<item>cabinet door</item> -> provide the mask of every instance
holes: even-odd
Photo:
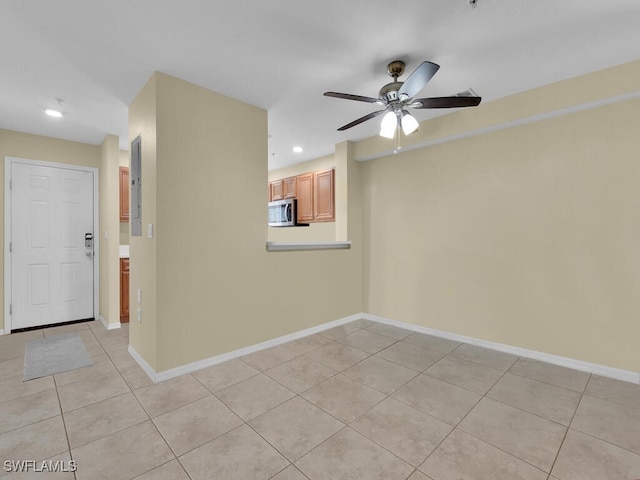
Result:
[[[119,200],[120,222],[129,222],[130,215],[129,214],[129,206],[130,184],[129,180],[130,176],[128,167],[119,167],[119,187],[120,191]]]
[[[312,173],[297,175],[297,218],[299,223],[308,223],[313,221],[314,217],[313,213],[314,211],[313,205],[314,197],[313,191],[314,183],[313,179],[315,175]]]
[[[281,200],[284,198],[283,186],[283,182],[282,180],[279,180],[271,182],[271,197],[272,201]]]
[[[335,221],[334,191],[334,169],[323,171],[314,173],[314,221],[318,222]]]
[[[296,177],[289,177],[282,180],[283,184],[283,197],[286,199],[292,198],[296,198]]]
[[[120,258],[120,311],[121,323],[125,323],[129,321],[129,258]]]

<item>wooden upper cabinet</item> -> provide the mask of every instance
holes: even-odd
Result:
[[[283,184],[283,180],[278,180],[271,182],[271,201],[282,200],[284,197]]]
[[[294,175],[294,177],[289,177],[282,180],[283,184],[283,198],[287,199],[292,198],[297,198],[296,189],[297,191],[297,179]]]
[[[120,222],[129,222],[130,217],[129,210],[130,182],[129,167],[119,167],[119,202]]]
[[[308,173],[297,176],[297,219],[299,223],[308,223],[314,220],[314,173]]]
[[[335,221],[334,188],[334,169],[314,173],[314,221],[318,222]]]

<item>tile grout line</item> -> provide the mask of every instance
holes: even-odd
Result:
[[[136,478],[141,476],[174,460],[178,460],[177,456],[157,427],[150,414],[142,404],[134,391],[124,377],[119,367],[115,363],[112,358],[109,351],[105,347],[105,346],[96,335],[92,332],[94,336],[101,346],[110,362],[112,363],[116,371],[127,387],[129,391],[85,406],[72,411],[74,411],[93,405],[129,394],[131,394],[135,400],[146,414],[147,419],[122,429],[86,443],[84,445],[106,438],[116,433],[119,433],[128,429],[142,424],[148,421],[150,421],[156,431],[165,443],[173,455],[174,458],[160,465],[155,466],[149,470],[140,474]]]
[[[285,456],[284,452],[282,452],[266,438],[251,425],[250,426],[249,422],[262,416],[266,414],[288,402],[294,399],[299,397],[303,400],[308,402],[315,406],[325,413],[329,414],[321,409],[311,402],[310,402],[300,395],[279,382],[277,380],[273,379],[264,372],[258,372],[260,373],[248,378],[253,378],[258,375],[262,374],[284,388],[294,393],[294,396],[277,405],[258,415],[248,420],[246,420],[242,417],[229,405],[221,398],[216,395],[215,392],[211,392],[213,396],[219,400],[222,404],[236,415],[244,423],[229,431],[204,443],[209,443],[217,438],[241,427],[244,425],[251,429],[251,430],[261,438],[272,448],[288,462],[290,463],[280,471],[275,473],[271,478],[272,478],[291,466],[299,470],[295,465],[293,461],[289,460],[289,458]],[[290,361],[303,355],[304,354],[299,354],[292,359],[287,361]],[[336,418],[336,420],[340,421],[343,425],[343,426],[339,431],[346,426],[343,422]],[[310,452],[305,452],[298,460],[303,457]],[[229,388],[234,385],[225,388],[219,391],[222,391],[227,388]],[[308,477],[304,473],[303,474],[307,479]],[[280,365],[277,365],[272,368],[275,368]],[[281,364],[287,363],[286,361]],[[252,368],[256,368],[253,365]],[[330,438],[334,435],[332,435],[328,438]],[[247,365],[252,366],[248,364],[248,362]],[[189,451],[193,451],[195,449]],[[249,379],[244,379],[247,380]],[[242,382],[237,382],[240,383]],[[195,447],[198,448],[200,447]]]
[[[459,426],[464,420],[477,406],[485,397],[486,393],[483,395],[481,395],[479,399],[460,420],[460,421],[456,423],[448,434],[442,440],[427,456],[423,461],[421,465],[425,463],[439,448],[451,435],[453,432],[457,430]],[[474,438],[476,438],[481,441],[490,445],[494,446],[494,448],[498,448],[486,441],[478,438],[474,436]],[[500,381],[504,376],[507,372],[505,371],[501,377],[494,383],[494,385]],[[512,455],[507,452],[504,452],[514,457],[520,459],[514,455]],[[459,430],[461,431],[468,434],[468,433],[463,430]],[[448,354],[443,357],[444,359]],[[471,393],[476,393],[477,395],[477,392],[473,392]],[[490,389],[486,392],[488,393]],[[431,367],[427,367],[427,369],[429,368]],[[459,387],[457,388],[461,388],[463,387]],[[502,449],[499,450],[503,451]],[[423,473],[422,470],[421,473]],[[457,346],[456,349],[458,348]]]
[[[448,425],[450,425],[447,422],[419,409],[407,404],[399,399],[393,397],[393,395],[424,372],[423,370],[393,391],[391,394],[389,394],[380,402],[366,411],[352,422],[353,424],[357,419],[362,417],[378,406],[382,402],[390,398],[401,403],[406,406],[421,413]],[[407,478],[411,477],[427,459],[441,444],[451,433],[456,428],[454,427],[436,447],[421,461],[420,465],[416,466],[411,474]],[[395,456],[408,465],[414,466],[408,462],[375,441],[359,432],[352,427],[351,428],[355,431]],[[393,344],[403,341],[399,340]],[[430,366],[425,368],[426,371]],[[475,408],[475,406],[471,409]]]
[[[584,393],[584,390],[580,391],[565,387],[536,378],[534,378],[525,374],[521,373],[514,372],[509,369],[508,372],[512,375],[520,377],[547,385],[549,386],[567,390],[571,392],[578,393]],[[589,377],[592,375],[588,373]],[[576,372],[580,372],[577,369]],[[579,373],[585,373],[584,371]],[[519,358],[524,358],[523,356]],[[586,384],[585,387],[586,389]]]
[[[334,370],[335,374],[328,378],[304,391],[299,394],[294,392],[296,396],[283,402],[276,406],[259,415],[255,418],[262,416],[287,402],[297,397],[299,397],[303,400],[310,403],[320,410],[326,414],[339,421],[343,426],[336,432],[304,454],[297,460],[299,460],[306,456],[312,452],[327,441],[345,428],[348,428],[370,441],[390,454],[397,458],[404,463],[414,468],[414,472],[417,469],[406,461],[393,452],[392,452],[385,447],[379,444],[372,439],[366,436],[359,432],[351,426],[351,424],[346,423],[321,407],[310,401],[301,395],[302,394],[323,383],[335,377],[340,374],[344,375],[351,380],[368,388],[371,388],[376,391],[386,396],[379,402],[372,406],[364,412],[351,422],[352,423],[359,418],[365,415],[370,411],[377,407],[381,403],[387,399],[391,397],[391,395],[415,378],[421,373],[419,372],[414,376],[393,392],[390,395],[363,384],[357,380],[343,373],[347,369],[360,363],[374,356],[381,351],[402,340],[389,337],[386,338],[391,338],[396,341],[391,344],[381,349],[377,353],[372,353],[366,352],[355,347],[338,342],[339,338],[345,338],[343,337],[339,337],[332,340],[326,344],[318,347],[319,348],[328,345],[332,343],[338,343],[344,346],[355,349],[363,353],[367,354],[367,356],[361,360],[349,366],[342,370],[338,371]],[[271,446],[277,451],[288,461],[290,460],[285,456],[274,446],[265,438],[251,426],[248,422],[243,420],[245,423]],[[271,379],[283,387],[291,391],[289,388],[279,382],[275,379],[272,379],[265,371],[259,373],[263,373],[266,377]],[[301,356],[305,356],[305,354],[298,354],[297,356],[271,368],[276,368],[281,365]],[[316,361],[310,358],[310,360],[321,365],[322,363]],[[367,328],[364,327],[355,331],[359,331]],[[296,469],[294,462],[290,462]],[[226,403],[224,404],[233,411]],[[244,362],[248,365],[254,367],[246,362]],[[325,365],[324,366],[333,370]],[[415,370],[409,369],[411,370],[415,372]],[[238,357],[241,359],[243,357]]]
[[[89,326],[89,330],[101,346],[107,355],[107,357],[114,367],[117,372],[121,375],[117,367],[113,362],[111,358],[106,350],[103,345],[90,327]],[[67,428],[64,413],[63,411],[62,416],[65,429],[65,433],[69,447],[70,456],[73,460],[72,450],[71,448],[69,434]],[[82,408],[86,407],[100,403],[100,401],[97,402],[94,402],[66,413],[70,413],[74,411],[80,410]],[[123,394],[108,398],[101,401],[110,400],[111,398],[115,398],[127,394],[123,392]],[[56,386],[56,390],[59,396],[58,388],[57,387],[57,383],[54,375],[54,382]],[[105,438],[110,435],[108,435],[94,440],[95,441],[99,440]],[[77,470],[74,474],[74,478],[77,480]],[[129,389],[130,390],[128,383],[123,379],[123,380]],[[62,412],[62,406],[60,402],[60,407]],[[87,442],[87,443],[83,445],[86,445],[92,442]],[[78,382],[72,382],[70,385]],[[117,433],[116,431],[112,433]],[[123,429],[122,431],[127,429]]]
[[[545,472],[544,470],[537,466],[507,451],[500,447],[493,444],[486,440],[481,438],[474,434],[461,429],[461,431],[483,442],[488,444],[501,451],[543,472],[547,474],[547,480],[548,480],[550,476],[556,461],[569,429],[570,421],[568,426],[534,413],[528,411],[523,409],[495,399],[491,397],[487,396],[491,389],[481,398],[486,398],[490,400],[520,411],[524,413],[532,415],[559,425],[565,429],[565,433],[562,441],[559,446],[555,456],[554,461],[551,466],[549,472]],[[572,422],[573,417],[577,411],[579,405],[579,401],[575,409],[571,420]],[[501,379],[511,370],[505,371]],[[518,358],[524,358],[523,356]],[[523,378],[529,378],[528,376]],[[515,365],[516,361],[512,366]]]
[[[606,443],[619,449],[623,450],[632,454],[640,457],[640,452],[632,450],[630,448],[614,443],[611,441],[596,435],[592,433],[577,429],[570,426],[574,419],[580,405],[584,397],[589,397],[597,399],[606,402],[610,403],[618,407],[629,408],[636,410],[635,408],[627,405],[618,403],[604,398],[598,397],[592,394],[586,392],[588,384],[587,384],[579,402],[578,406],[577,406],[568,428],[574,431],[590,437],[599,441]]]
[[[551,478],[551,475],[556,464],[565,441],[571,427],[571,425],[580,406],[584,397],[586,389],[593,375],[591,373],[588,380],[582,393],[579,401],[567,426],[562,440],[557,451],[553,462],[548,473],[548,479]]]
[[[524,357],[518,357],[509,368],[503,374],[492,386],[485,394],[483,394],[481,398],[467,414],[460,421],[454,428],[447,437],[454,431],[457,429],[462,422],[476,407],[482,399],[487,398],[490,400],[500,403],[507,406],[529,414],[545,420],[547,420],[557,424],[565,428],[565,435],[562,442],[561,442],[557,452],[556,451],[556,456],[553,463],[550,468],[550,472],[546,472],[538,466],[534,465],[527,461],[491,443],[486,440],[479,437],[465,430],[459,429],[464,433],[473,437],[480,441],[492,446],[508,455],[517,459],[547,474],[547,480],[548,480],[551,475],[552,470],[563,443],[567,433],[570,427],[568,425],[564,425],[560,423],[533,413],[523,409],[495,399],[491,397],[487,396],[493,387],[508,373],[510,373],[511,368],[516,364],[519,359]],[[444,439],[431,453],[427,458],[431,456],[444,441]],[[572,421],[578,408],[577,405],[571,420]],[[525,378],[529,379],[531,378],[521,375]],[[530,380],[535,380],[534,378]],[[545,383],[544,381],[540,383]],[[554,386],[556,385],[548,384]]]
[[[131,480],[135,480],[140,478],[144,475],[145,475],[154,470],[162,467],[170,463],[175,460],[176,460],[180,461],[176,458],[175,458],[156,466],[151,469],[136,476],[130,479]],[[189,480],[193,480],[191,478],[185,470],[185,474],[186,474]]]
[[[63,409],[58,388],[58,385],[56,380],[55,375],[52,375],[52,380],[53,380],[58,400],[61,413],[61,417],[63,424],[66,439],[69,451],[70,459],[74,460],[73,454],[70,442],[69,434]],[[77,474],[77,470],[73,472],[74,480],[78,480]],[[45,336],[44,328],[43,330],[43,336]]]
[[[350,423],[346,423],[321,407],[303,397],[302,394],[298,394],[302,399],[310,403],[321,410],[323,412],[341,422],[344,426],[337,432],[330,436],[319,444],[314,447],[299,458],[298,460],[308,455],[327,441],[333,437],[345,428],[348,428],[360,435],[397,458],[404,463],[414,468],[413,472],[409,476],[413,475],[417,469],[417,467],[415,467],[399,456],[374,440],[363,434],[351,426],[357,419],[362,417],[378,406],[383,402],[388,399],[396,392],[401,388],[421,374],[421,372],[418,372],[412,378],[408,380],[390,394],[377,390],[374,388],[364,384],[353,378],[344,373],[345,370],[361,363],[370,358],[374,356],[381,351],[401,341],[401,339],[393,339],[396,341],[391,344],[381,349],[377,352],[373,353],[366,352],[358,349],[349,345],[343,344],[336,339],[329,343],[335,342],[351,348],[354,348],[362,352],[367,354],[368,356],[344,369],[340,371],[336,371],[335,375],[311,387],[303,392],[304,393],[329,380],[335,377],[340,374],[344,375],[352,381],[385,395],[379,402],[372,406],[357,417]],[[415,410],[419,412],[426,413],[416,409]],[[368,327],[364,327],[359,330],[365,329]],[[414,408],[408,405],[407,405],[409,408]],[[413,369],[408,369],[415,372]],[[375,358],[381,358],[380,356]]]
[[[357,419],[362,417],[364,416],[372,410],[374,409],[384,401],[390,398],[398,391],[412,381],[420,375],[425,373],[424,372],[424,371],[431,367],[431,366],[439,361],[448,355],[448,353],[438,352],[443,354],[443,357],[442,357],[438,360],[432,364],[426,367],[424,370],[420,371],[410,379],[396,389],[390,394],[387,394],[378,390],[375,390],[381,393],[386,396],[381,400],[381,401],[371,407],[360,415],[349,424],[345,424],[346,427],[349,428],[360,435],[361,435],[365,438],[394,456],[406,464],[414,468],[413,472],[408,476],[410,476],[417,471],[418,471],[419,466],[415,467],[403,459],[393,452],[392,452],[374,440],[366,436],[359,432],[351,426]],[[404,337],[401,339],[393,339],[396,340],[396,341],[378,351],[378,352],[372,354],[368,352],[363,352],[368,354],[368,357],[365,358],[360,361],[349,367],[347,367],[347,369],[364,361],[373,356],[377,356],[377,353],[378,353],[398,343],[403,341],[406,338],[411,335],[411,334]],[[406,406],[415,410],[421,413],[437,420],[446,424],[448,423],[428,413],[411,406],[407,404],[401,400],[394,397],[392,398],[397,401],[398,401]],[[309,454],[318,447],[334,436],[335,434],[330,437],[312,449],[304,455],[303,456],[303,457]],[[342,374],[346,376],[353,381],[362,384],[358,380],[354,379],[343,373],[346,369],[342,369],[344,370],[337,372],[335,376],[339,374]],[[427,454],[427,458],[429,457],[431,453],[437,449],[444,440],[444,438],[434,449],[428,456]],[[315,405],[319,408],[324,412],[332,416],[334,416],[317,405]],[[415,372],[417,372],[416,371],[410,368],[400,364],[397,364]],[[454,427],[445,438],[446,439],[456,427]],[[423,348],[427,348],[419,345],[413,344],[412,345]],[[345,345],[352,348],[356,348],[357,350],[357,347],[352,347],[349,345]],[[426,457],[425,459],[420,463],[424,463],[425,460],[426,462]],[[454,350],[458,348],[461,345],[458,345]],[[377,357],[375,358],[380,358],[384,360],[386,360],[381,357]],[[368,327],[364,327],[361,329],[365,329]],[[337,339],[333,341],[337,343]],[[476,407],[474,406],[471,410]],[[404,342],[407,343],[411,343],[409,342]],[[393,337],[389,337],[387,338],[391,338]],[[371,388],[373,387],[369,387],[367,388]],[[473,392],[471,393],[475,393],[477,392]],[[480,401],[479,399],[478,402]],[[338,433],[337,431],[336,434]]]
[[[116,370],[127,386],[130,391],[124,394],[130,393],[138,404],[147,415],[147,419],[134,425],[132,425],[120,431],[123,431],[134,426],[140,425],[146,421],[150,421],[154,428],[169,450],[173,455],[174,458],[162,464],[155,466],[149,470],[138,475],[139,477],[174,460],[178,461],[189,478],[191,478],[166,439],[155,423],[151,415],[144,406],[129,383],[127,382],[119,368],[115,363],[108,352],[105,347],[105,352],[110,360],[113,364]],[[105,346],[100,342],[103,347]]]
[[[74,458],[71,446],[65,417],[61,401],[57,383],[54,375],[52,373],[52,380],[53,380],[57,398],[58,398],[58,402],[60,410],[60,414],[65,434],[65,437],[69,452],[70,460],[74,460]],[[77,470],[73,472],[74,478],[77,480]]]
[[[186,469],[179,460],[179,459],[175,452],[169,444],[169,443],[166,439],[153,420],[154,419],[150,417],[149,419],[155,430],[163,441],[173,456],[174,458],[160,465],[155,466],[149,470],[140,474],[141,475],[145,474],[170,462],[176,459],[180,464],[185,472],[186,473]],[[187,472],[187,475],[190,479],[190,476]]]
[[[449,382],[440,378],[432,376],[425,372],[431,367],[427,367],[421,374],[423,374],[452,386],[463,389],[469,392],[488,398],[488,399],[501,404],[520,411],[557,424],[563,427],[569,428],[569,425],[565,425],[557,421],[541,415],[536,413],[531,412],[520,407],[515,406],[498,399],[496,399],[488,395],[495,385],[508,373],[533,381],[543,383],[543,384],[558,388],[564,388],[556,385],[545,382],[523,375],[519,374],[515,374],[510,371],[512,366],[516,364],[517,360],[510,368],[505,371],[503,371],[503,375],[488,389],[486,393],[482,394],[464,387]],[[573,393],[577,393],[581,394],[581,399],[585,392],[580,392],[569,389],[565,389]],[[495,369],[494,367],[490,367],[486,365],[474,362],[470,362],[480,365]],[[573,416],[577,410],[577,406],[575,410],[571,420],[573,419]],[[518,357],[518,359],[524,358],[526,357]]]
[[[192,405],[197,402],[205,399],[211,396],[215,398],[219,401],[244,423],[244,420],[234,411],[204,385],[202,385],[209,393],[209,395],[194,400],[170,410],[157,415],[153,417],[145,410],[150,420],[154,425],[165,442],[173,453],[175,458],[179,460],[179,456],[182,456],[218,438],[223,435],[232,431],[242,425],[239,425],[203,443],[198,445],[179,455],[173,450],[168,441],[159,429],[155,421],[155,419],[165,415],[170,414],[182,408]],[[136,398],[143,408],[144,409],[138,398]],[[194,377],[197,382],[199,380]],[[190,373],[185,375],[191,375]]]
[[[282,470],[273,475],[271,478],[287,468],[294,465],[294,462],[290,460],[287,456],[274,445],[251,425],[245,420],[245,425],[253,431],[257,435],[263,440],[289,463],[289,465],[285,466]],[[288,400],[277,406],[284,405]],[[292,397],[295,398],[297,397]]]

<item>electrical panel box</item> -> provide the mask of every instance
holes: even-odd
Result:
[[[142,221],[141,208],[142,200],[141,179],[142,175],[141,162],[141,137],[137,136],[131,143],[131,160],[130,179],[131,185],[130,200],[131,210],[130,214],[131,228],[131,236],[142,236]]]

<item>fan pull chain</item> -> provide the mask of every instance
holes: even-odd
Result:
[[[397,127],[395,132],[394,139],[395,144],[394,147],[393,154],[397,154],[402,148],[399,141],[400,137],[400,129],[401,128]]]

